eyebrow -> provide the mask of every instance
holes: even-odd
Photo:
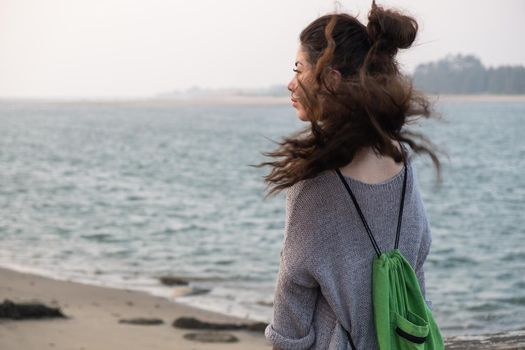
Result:
[[[297,61],[295,62],[295,66],[299,65],[297,64],[303,65],[301,62]]]

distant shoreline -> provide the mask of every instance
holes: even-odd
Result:
[[[453,101],[468,101],[491,102],[525,102],[525,95],[501,95],[491,94],[469,95],[449,95],[445,94],[439,95],[431,94],[427,94],[432,100]]]
[[[290,104],[290,98],[287,96],[253,96],[231,95],[219,95],[215,96],[177,98],[158,97],[144,98],[117,98],[97,99],[83,98],[73,99],[15,98],[0,98],[0,104],[45,104],[78,105],[123,106],[152,107],[200,106],[250,106],[259,105],[263,106],[276,105],[285,105]],[[440,95],[430,94],[426,94],[430,99],[437,102],[442,101],[446,102],[451,101],[492,102],[525,102],[525,95],[500,95],[490,94],[468,95],[450,95],[444,94]]]

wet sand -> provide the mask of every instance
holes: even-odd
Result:
[[[219,335],[234,335],[239,341],[232,343],[210,343],[185,339],[184,335],[190,333],[205,334],[209,331],[175,328],[171,324],[179,317],[194,317],[200,320],[215,323],[251,323],[250,321],[208,311],[169,301],[143,292],[95,286],[73,282],[61,281],[26,273],[0,268],[0,303],[7,299],[17,303],[39,302],[51,307],[59,307],[68,319],[13,320],[0,318],[0,350],[34,350],[38,349],[79,350],[94,349],[98,350],[137,349],[218,350],[237,349],[270,350],[271,346],[266,340],[262,331],[236,330],[217,331]],[[496,350],[525,349],[525,328],[520,330],[481,335],[468,335],[446,338],[446,348],[457,350]],[[137,317],[162,319],[165,323],[158,325],[136,325],[119,323],[120,319],[136,318]]]
[[[17,303],[39,302],[51,307],[59,307],[69,319],[52,319],[20,320],[0,319],[0,350],[62,349],[66,350],[81,349],[113,350],[120,349],[132,350],[137,349],[217,350],[236,349],[272,349],[265,339],[263,332],[243,330],[229,331],[219,331],[220,334],[232,334],[240,340],[234,343],[209,343],[184,339],[184,333],[203,333],[209,331],[174,328],[171,323],[178,317],[187,316],[210,322],[219,322],[250,323],[249,321],[207,311],[176,303],[142,292],[93,286],[74,282],[61,281],[0,268],[0,303],[7,299]],[[137,317],[160,318],[165,322],[159,325],[136,325],[119,323],[120,319]]]

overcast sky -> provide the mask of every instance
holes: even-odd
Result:
[[[335,8],[333,0],[202,0],[194,1],[172,0],[0,0],[0,97],[145,97],[169,91],[197,86],[207,88],[230,87],[262,87],[278,84],[286,84],[291,76],[300,31],[311,21]],[[410,72],[420,63],[439,59],[450,53],[476,54],[486,66],[509,64],[525,64],[525,49],[523,35],[525,31],[525,0],[480,0],[476,1],[446,0],[378,0],[378,4],[405,10],[419,21],[420,31],[415,46],[399,54],[398,58],[405,71]],[[371,0],[342,1],[339,10],[357,14],[365,23]]]

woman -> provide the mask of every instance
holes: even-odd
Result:
[[[431,246],[431,235],[411,158],[413,153],[426,153],[433,159],[439,177],[439,161],[430,143],[424,136],[406,129],[405,125],[421,116],[431,117],[430,104],[427,99],[412,88],[410,81],[400,74],[395,58],[398,49],[409,48],[415,39],[418,28],[415,20],[396,11],[383,9],[373,2],[366,26],[348,14],[326,15],[315,20],[302,31],[294,69],[296,73],[289,85],[291,100],[299,118],[310,123],[309,127],[285,138],[276,150],[264,155],[285,158],[257,165],[271,165],[272,169],[265,179],[273,187],[269,194],[287,189],[285,231],[275,293],[273,319],[265,331],[265,336],[275,349],[350,349],[347,330],[357,349],[370,350],[377,349],[371,293],[371,269],[375,252],[356,209],[346,190],[342,178],[350,186],[381,250],[386,251],[393,249],[403,184],[406,176],[406,186],[400,230],[399,249],[414,269],[426,303],[431,308],[431,301],[426,299],[423,266]]]

